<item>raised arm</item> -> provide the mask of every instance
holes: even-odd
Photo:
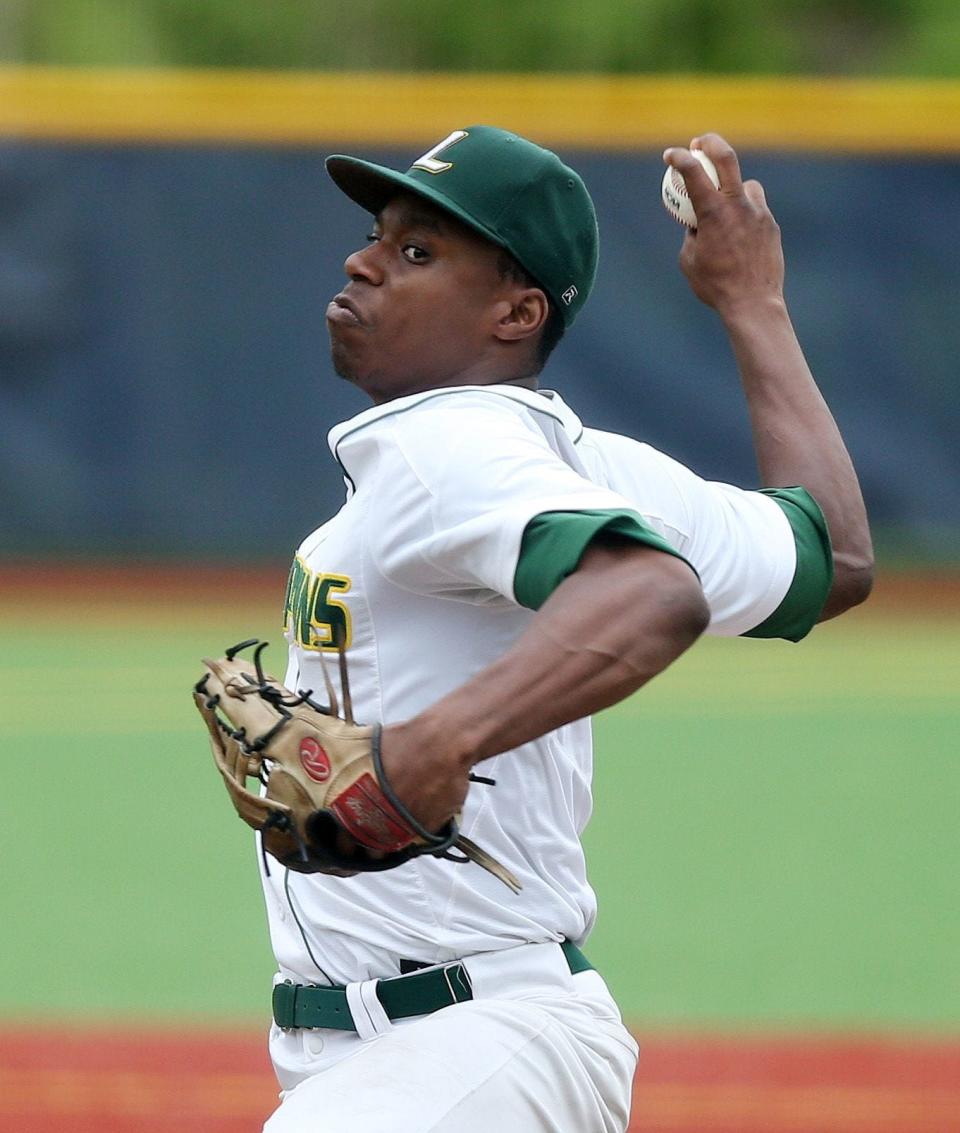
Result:
[[[663,158],[684,176],[698,220],[698,228],[685,236],[679,261],[695,295],[720,314],[734,351],[748,405],[759,472],[765,487],[804,486],[817,501],[826,519],[833,547],[834,581],[820,620],[835,616],[867,598],[872,584],[873,554],[866,514],[857,476],[836,423],[811,374],[793,328],[783,295],[784,263],[779,227],[767,206],[762,186],[756,181],[742,182],[737,154],[721,136],[709,133],[691,142],[714,161],[722,186],[718,192],[688,148],[670,148]]]

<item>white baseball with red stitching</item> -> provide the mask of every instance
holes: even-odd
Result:
[[[676,220],[690,228],[697,228],[697,219],[683,177],[674,167],[669,166],[665,172],[662,184],[662,200],[667,210]],[[694,149],[690,151],[704,168],[715,187],[719,189],[719,179],[715,166],[707,155],[701,150]]]

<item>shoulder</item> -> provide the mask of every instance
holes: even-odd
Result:
[[[587,428],[578,447],[583,452],[588,463],[600,468],[609,484],[630,497],[638,496],[655,507],[659,501],[665,506],[686,500],[702,481],[698,475],[680,461],[647,443],[620,434]]]
[[[647,443],[625,435],[586,427],[580,445],[589,450],[593,450],[609,458],[626,461],[632,464],[650,469],[675,470],[681,474],[691,472],[682,463],[660,450]]]

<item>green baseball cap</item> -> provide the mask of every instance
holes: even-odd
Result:
[[[415,161],[405,173],[349,156],[331,155],[325,166],[336,185],[357,203],[375,215],[399,192],[409,192],[429,200],[508,252],[540,283],[562,315],[565,326],[570,326],[589,295],[595,279],[598,255],[598,229],[593,203],[580,176],[552,152],[516,135],[492,126],[473,126],[455,131]]]

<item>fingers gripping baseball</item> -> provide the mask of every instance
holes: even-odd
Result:
[[[755,180],[748,180],[743,186],[745,194],[754,206],[760,209],[768,209],[765,192],[760,182]]]
[[[698,228],[686,234],[680,253],[680,267],[697,297],[723,314],[747,305],[771,299],[783,299],[784,265],[779,228],[768,207],[762,187],[756,180],[743,181],[737,156],[732,147],[717,134],[706,134],[691,141],[691,148],[701,148],[713,162],[719,175],[720,189],[715,189],[700,164],[691,154],[689,149],[674,147],[664,151],[664,161],[678,170],[685,180],[698,220]]]
[[[720,178],[720,192],[735,196],[742,188],[742,178],[738,156],[732,146],[717,133],[708,133],[691,140],[690,149],[702,149],[714,163]]]

